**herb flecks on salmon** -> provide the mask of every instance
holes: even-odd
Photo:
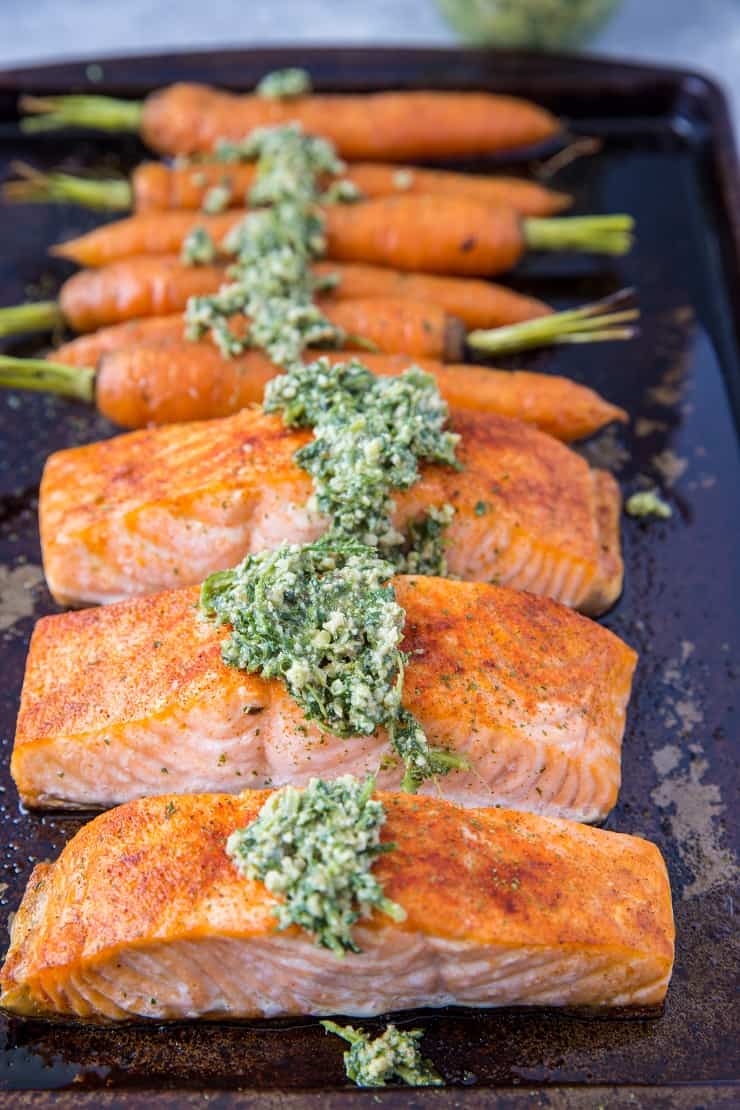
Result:
[[[589,1005],[594,1007],[659,1004],[664,999],[672,968],[674,933],[668,877],[657,847],[638,838],[533,815],[494,809],[467,810],[435,798],[378,793],[387,814],[380,841],[396,846],[378,857],[372,872],[388,899],[404,908],[402,923],[380,912],[356,923],[352,934],[362,951],[339,957],[296,927],[276,931],[275,899],[262,882],[240,875],[225,849],[229,835],[256,819],[267,795],[247,790],[242,795],[208,794],[150,798],[125,805],[90,822],[67,844],[56,863],[37,864],[13,924],[10,949],[1,974],[3,1008],[19,1014],[113,1020],[276,1017],[282,1015],[352,1013],[359,1017],[422,1006]]]
[[[197,587],[45,618],[36,624],[29,651],[11,767],[24,804],[45,807],[106,807],[143,795],[200,790],[237,792],[248,786],[306,785],[312,777],[333,778],[349,773],[361,778],[376,771],[380,789],[399,790],[404,768],[390,755],[387,731],[338,738],[307,719],[281,682],[225,665],[220,651],[227,632],[199,614]],[[608,630],[562,606],[522,591],[433,577],[394,577],[395,598],[406,614],[401,651],[407,656],[400,703],[421,725],[431,747],[442,747],[468,759],[470,771],[455,771],[420,786],[420,795],[437,793],[470,806],[497,805],[586,821],[603,820],[615,803],[620,783],[620,753],[636,654]]]

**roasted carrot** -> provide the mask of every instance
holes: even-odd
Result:
[[[177,255],[142,255],[111,263],[98,269],[83,270],[75,274],[62,285],[58,300],[59,307],[66,323],[75,331],[86,332],[130,319],[169,314],[184,310],[190,297],[215,293],[227,280],[225,265],[210,265],[190,266],[183,263]]]
[[[249,352],[234,359],[226,359],[208,342],[193,344],[173,341],[168,344],[124,347],[102,354],[95,368],[63,365],[57,352],[57,364],[33,361],[0,359],[0,384],[59,392],[85,400],[96,400],[100,412],[115,423],[130,428],[216,418],[234,413],[249,404],[261,402],[266,383],[281,371],[259,352]],[[462,365],[445,366],[433,360],[414,360],[436,378],[442,394],[453,409],[495,413],[525,421],[566,442],[589,435],[613,420],[626,421],[626,414],[589,389],[566,378],[520,371],[509,372]],[[402,373],[411,363],[406,355],[361,355],[361,361],[380,377]],[[333,362],[347,360],[351,353],[333,351],[325,355]]]
[[[73,125],[139,133],[152,150],[171,155],[211,151],[219,139],[240,140],[255,128],[298,121],[308,133],[326,136],[344,158],[398,161],[418,159],[441,159],[527,147],[555,137],[561,129],[559,121],[546,110],[524,99],[486,93],[409,91],[354,95],[311,95],[283,100],[271,100],[254,94],[238,95],[200,85],[180,83],[163,89],[138,102],[91,96],[23,97],[21,108],[38,115],[23,122],[26,130],[43,130]]]
[[[6,199],[18,202],[64,201],[102,210],[146,212],[154,210],[201,209],[213,187],[225,187],[223,197],[227,207],[241,207],[256,177],[255,163],[225,163],[221,161],[205,161],[187,166],[169,165],[159,162],[145,162],[135,169],[130,180],[77,177],[61,172],[44,173],[22,164],[14,165],[18,178],[5,183],[1,192]],[[373,198],[398,194],[437,194],[467,197],[488,204],[508,204],[523,216],[551,216],[571,206],[571,197],[532,181],[517,177],[476,175],[380,163],[353,163],[342,177],[357,187],[362,197]]]
[[[622,254],[630,249],[633,224],[631,216],[564,217],[548,219],[522,218],[508,206],[486,205],[468,198],[418,195],[381,198],[359,203],[325,207],[327,255],[332,260],[369,262],[402,270],[419,270],[432,273],[489,276],[512,268],[528,249],[593,251],[599,253]],[[207,230],[216,245],[248,214],[241,209],[212,215],[180,211],[146,213],[110,223],[52,248],[52,254],[92,267],[134,255],[175,253],[180,250],[188,234],[197,227]]]
[[[387,353],[404,353],[412,357],[438,358],[444,361],[457,361],[464,355],[465,329],[461,321],[436,306],[406,299],[373,298],[321,303],[322,310],[332,324],[347,333],[347,347],[363,350],[375,349]],[[75,363],[94,364],[103,351],[114,349],[123,341],[127,347],[133,342],[168,342],[184,340],[185,324],[182,313],[148,318],[101,329],[72,341],[63,347],[61,362],[71,358]],[[245,317],[233,317],[229,325],[236,334],[242,334],[247,325]]]
[[[59,306],[66,323],[76,331],[85,332],[128,319],[184,311],[191,296],[215,293],[227,280],[226,265],[188,266],[175,255],[141,255],[77,273],[65,282],[60,291]],[[545,315],[551,311],[543,302],[482,280],[401,273],[383,268],[364,265],[321,262],[313,268],[318,276],[335,275],[340,282],[327,296],[334,300],[382,297],[410,299],[436,305],[462,320],[469,328],[486,328],[515,323]]]
[[[346,345],[365,350],[374,348],[387,353],[403,353],[411,357],[428,357],[455,360],[460,357],[465,345],[488,354],[503,353],[553,344],[591,342],[632,338],[635,331],[622,325],[637,319],[640,311],[627,305],[632,299],[632,290],[625,290],[599,302],[559,313],[550,313],[514,324],[487,329],[474,329],[466,335],[464,322],[437,305],[402,297],[370,297],[334,301],[332,297],[320,298],[321,307],[330,321],[347,332]],[[60,348],[64,360],[83,365],[94,364],[103,352],[138,343],[180,342],[185,332],[185,317],[179,313],[132,320],[100,329],[71,341]],[[0,335],[22,331],[49,330],[65,321],[56,301],[39,303],[0,310]],[[243,336],[247,323],[245,316],[232,317],[230,325],[235,334]]]

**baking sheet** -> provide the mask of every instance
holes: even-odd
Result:
[[[566,373],[598,389],[633,416],[630,429],[608,430],[583,448],[593,462],[611,468],[629,494],[644,476],[658,483],[675,510],[669,522],[623,520],[626,591],[604,622],[641,652],[624,744],[622,793],[607,827],[652,838],[667,857],[674,894],[678,941],[676,967],[664,1013],[589,1015],[551,1011],[431,1011],[407,1016],[427,1030],[425,1049],[452,1086],[444,1091],[353,1094],[344,1080],[340,1045],[312,1021],[92,1028],[1,1019],[0,1089],[45,1106],[51,1089],[73,1090],[76,1106],[87,1088],[91,1105],[126,1105],[133,1100],[181,1106],[210,1092],[211,1102],[251,1104],[258,1091],[297,1104],[342,1105],[367,1097],[392,1105],[490,1105],[495,1091],[501,1105],[652,1105],[729,1105],[737,1095],[736,934],[733,895],[737,880],[738,597],[740,548],[738,416],[740,412],[740,209],[736,161],[724,102],[713,85],[691,74],[593,59],[387,48],[383,49],[235,52],[104,61],[100,72],[83,63],[0,74],[0,180],[15,158],[42,167],[131,168],[145,153],[136,138],[78,133],[24,137],[17,131],[17,92],[85,91],[136,96],[175,79],[195,79],[246,89],[267,70],[289,64],[307,65],[321,89],[365,89],[395,87],[486,88],[528,95],[568,117],[573,133],[600,137],[603,150],[562,170],[553,184],[576,193],[578,211],[629,211],[637,218],[638,244],[629,258],[603,261],[546,257],[528,261],[514,276],[515,285],[565,306],[633,284],[638,286],[643,317],[641,337],[633,343],[536,353],[503,364]],[[63,400],[18,393],[0,395],[0,630],[4,679],[0,693],[0,918],[15,909],[33,862],[56,856],[81,819],[22,813],[7,769],[28,638],[36,618],[55,609],[43,585],[36,521],[37,487],[48,452],[112,434],[115,429],[88,409]],[[45,256],[46,246],[98,224],[102,217],[71,206],[0,206],[0,304],[52,295],[70,268]],[[30,338],[0,344],[6,354],[39,354],[43,343]],[[486,170],[492,162],[480,158],[465,168]]]

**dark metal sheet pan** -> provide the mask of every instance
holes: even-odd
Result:
[[[428,1031],[426,1047],[452,1086],[441,1092],[354,1093],[345,1086],[338,1043],[311,1021],[113,1029],[3,1021],[0,1087],[2,1104],[45,1106],[65,1088],[76,1106],[201,1105],[353,1105],[369,1098],[391,1106],[729,1106],[736,1098],[738,1031],[733,886],[737,878],[737,694],[740,453],[736,436],[740,411],[740,182],[726,105],[718,89],[698,74],[591,59],[474,52],[387,49],[273,50],[165,56],[41,67],[0,74],[0,179],[14,158],[40,165],[132,167],[145,152],[135,138],[76,134],[22,137],[17,130],[17,93],[86,91],[137,96],[176,79],[194,79],[244,89],[272,67],[306,64],[320,88],[337,90],[398,87],[483,88],[530,95],[568,118],[572,131],[602,138],[601,153],[574,163],[557,176],[557,186],[574,190],[581,211],[630,211],[638,219],[639,243],[630,258],[608,263],[547,258],[526,265],[515,276],[515,284],[565,305],[632,283],[639,287],[643,316],[642,336],[632,344],[539,353],[525,361],[536,369],[565,371],[630,410],[633,424],[623,432],[608,431],[585,448],[593,460],[611,467],[629,492],[643,475],[658,481],[675,509],[670,522],[624,522],[626,592],[605,622],[641,653],[624,746],[624,785],[609,827],[647,836],[660,844],[671,870],[678,932],[677,967],[663,1014],[587,1016],[546,1011],[445,1011],[416,1015]],[[54,856],[80,823],[80,818],[23,814],[7,769],[27,642],[35,618],[54,609],[43,585],[35,514],[40,473],[47,452],[113,433],[112,427],[90,412],[60,400],[12,394],[0,397],[2,433],[0,460],[0,635],[2,642],[0,797],[1,904],[4,914],[15,908],[33,862]],[[10,304],[54,290],[69,270],[44,256],[47,245],[95,224],[100,218],[71,207],[0,207],[0,304]],[[37,341],[5,342],[6,351],[21,354],[41,351]]]

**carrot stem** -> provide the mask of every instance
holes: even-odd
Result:
[[[517,324],[491,329],[481,329],[470,332],[466,341],[472,349],[495,354],[514,352],[547,345],[632,339],[636,333],[634,328],[620,326],[639,318],[639,310],[635,307],[624,307],[633,297],[633,291],[628,289],[588,305]]]
[[[13,167],[19,179],[9,181],[3,186],[2,193],[5,199],[20,203],[59,201],[79,204],[88,208],[114,211],[127,210],[132,207],[133,199],[131,187],[126,180],[98,180],[75,176],[59,172],[44,173],[24,164],[16,163]]]
[[[23,389],[51,393],[92,403],[95,395],[95,372],[92,368],[65,365],[37,359],[24,359],[7,356],[0,356],[0,387],[11,389]]]
[[[64,322],[64,318],[58,303],[51,300],[4,308],[0,308],[0,337],[29,332],[51,330]]]
[[[633,242],[634,220],[632,216],[623,214],[600,216],[543,218],[528,218],[523,221],[524,238],[528,248],[533,250],[554,251],[581,251],[614,255],[624,255],[631,249]]]
[[[21,128],[24,132],[31,133],[58,129],[70,126],[117,132],[139,132],[143,111],[143,102],[122,100],[103,96],[85,95],[39,97],[25,96],[20,99],[21,110],[31,114],[21,120]]]

